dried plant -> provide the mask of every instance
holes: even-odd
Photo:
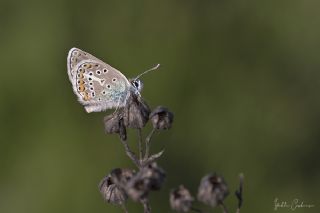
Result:
[[[163,154],[163,150],[155,154],[150,154],[151,139],[155,132],[170,129],[173,122],[173,113],[166,108],[161,106],[156,107],[152,112],[148,105],[144,102],[140,96],[132,94],[127,102],[126,106],[117,110],[112,114],[104,117],[105,132],[108,134],[118,134],[126,154],[137,167],[137,171],[126,168],[118,168],[114,169],[102,179],[99,185],[99,189],[105,201],[109,203],[121,206],[126,213],[127,211],[125,204],[128,198],[141,203],[144,209],[144,213],[150,213],[149,196],[150,192],[161,189],[167,174],[156,162],[159,157]],[[223,202],[229,193],[228,188],[222,176],[212,173],[203,177],[200,183],[197,196],[197,200],[212,207],[221,206],[224,212],[229,212]],[[191,211],[200,212],[204,212],[193,206],[194,198],[186,187],[181,185],[176,189],[171,190],[170,197],[170,204],[172,209],[181,212],[187,212]],[[138,146],[139,154],[134,153],[129,146],[127,140],[127,129],[135,129],[138,134]],[[241,176],[239,190],[236,191],[236,196],[239,201],[237,213],[239,213],[242,204],[243,176]],[[142,135],[142,130],[146,125],[149,120],[153,128],[145,139]]]
[[[201,179],[200,184],[198,189],[197,200],[200,202],[213,208],[220,205],[224,213],[228,213],[228,209],[224,203],[225,198],[228,196],[229,192],[227,184],[225,182],[223,177],[213,173],[214,174],[209,174],[205,176]],[[192,203],[194,199],[188,189],[181,185],[177,189],[173,189],[170,194],[170,204],[172,209],[181,212],[188,212],[191,210],[197,212],[205,212],[198,208],[194,207]],[[242,201],[243,179],[243,174],[239,174],[240,182],[239,189],[235,193],[238,200],[238,204],[237,208],[236,213],[239,213],[242,205]]]
[[[118,134],[121,142],[125,149],[127,155],[137,167],[138,171],[127,169],[114,169],[106,176],[102,180],[99,185],[100,192],[105,200],[110,203],[122,206],[125,212],[127,212],[125,205],[126,200],[130,198],[135,201],[139,202],[143,205],[145,213],[151,212],[148,195],[152,191],[161,189],[166,176],[165,171],[154,162],[162,155],[163,151],[155,154],[150,154],[150,147],[153,134],[157,131],[170,129],[173,121],[173,114],[167,108],[159,106],[151,112],[149,106],[144,102],[140,96],[132,94],[125,107],[120,109],[104,118],[105,131],[109,134]],[[127,142],[127,128],[134,129],[138,132],[138,138],[139,154],[138,156],[132,151]],[[143,140],[142,131],[149,119],[152,124],[153,128],[147,137]]]

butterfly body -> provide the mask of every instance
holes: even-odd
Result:
[[[67,59],[68,72],[69,78],[72,84],[74,93],[76,94],[80,103],[84,105],[85,109],[88,113],[103,111],[107,109],[124,107],[129,97],[133,94],[140,95],[141,86],[139,78],[132,81],[129,81],[122,73],[99,59],[77,48],[72,48],[69,52]]]

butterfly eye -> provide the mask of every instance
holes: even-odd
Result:
[[[91,76],[94,74],[91,72],[88,74]]]
[[[92,81],[91,83],[90,81],[89,85],[93,85]]]
[[[95,97],[95,93],[93,91],[92,93],[92,97]]]
[[[102,71],[98,70],[95,72],[99,75],[102,73],[100,72]]]
[[[106,85],[108,86],[106,87],[110,89],[110,85]]]
[[[102,91],[102,94],[105,95],[107,93],[104,91]]]
[[[92,78],[88,78],[89,81],[92,81]]]
[[[112,81],[114,82],[118,79],[115,78],[113,78]]]
[[[106,73],[107,73],[108,70],[107,69],[103,69],[103,72]]]
[[[140,83],[137,81],[133,81],[133,85],[135,88],[139,88],[140,87]]]
[[[139,91],[141,91],[143,86],[143,84],[141,80],[137,79],[133,81],[132,82],[133,87],[137,89]]]
[[[89,87],[91,88],[89,89],[93,91],[95,89],[93,87]]]

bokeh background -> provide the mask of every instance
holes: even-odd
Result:
[[[0,40],[1,84],[0,125],[1,131],[0,154],[0,213],[48,213],[123,212],[118,208],[103,202],[97,186],[101,178],[112,169],[118,167],[134,167],[126,156],[117,136],[105,135],[102,120],[106,114],[112,112],[87,114],[76,99],[67,76],[66,59],[68,50],[75,46],[89,52],[120,70],[128,77],[133,77],[160,62],[162,68],[143,77],[145,85],[143,95],[150,106],[166,105],[175,113],[175,121],[172,129],[161,133],[154,138],[152,151],[156,152],[165,147],[165,152],[159,163],[168,172],[164,189],[151,195],[152,212],[172,212],[169,207],[168,194],[171,188],[184,184],[195,196],[201,177],[210,172],[215,171],[224,176],[229,185],[231,193],[225,202],[233,213],[237,202],[233,194],[238,184],[238,175],[241,171],[246,175],[243,212],[273,212],[275,197],[287,202],[295,198],[316,206],[311,209],[298,209],[294,212],[319,212],[320,166],[319,159],[320,141],[320,59],[320,28],[319,1],[313,0],[254,1],[250,0],[241,1],[233,0],[224,1],[140,0],[133,1],[101,0],[87,1],[0,0]],[[141,205],[129,201],[128,206],[130,212],[142,212]],[[136,148],[136,134],[130,132],[130,145]],[[287,208],[277,212],[291,212]]]

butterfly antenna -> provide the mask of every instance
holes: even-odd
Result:
[[[143,75],[151,71],[155,70],[159,68],[160,64],[155,65],[157,66],[152,67],[152,68],[145,71],[137,76],[134,80],[138,79]]]

